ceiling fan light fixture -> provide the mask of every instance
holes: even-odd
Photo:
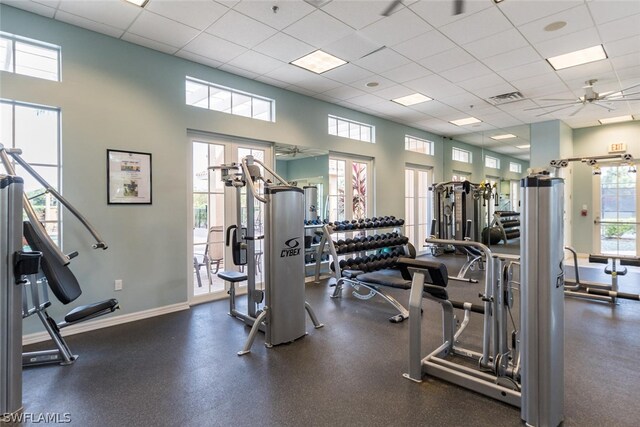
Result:
[[[510,134],[501,134],[503,135],[498,135],[492,136],[489,138],[496,140],[502,140],[507,139],[516,138],[516,135]]]
[[[413,94],[393,99],[391,101],[395,102],[404,106],[409,106],[425,102],[431,101],[433,99],[420,93],[415,93]]]
[[[469,118],[465,118],[456,120],[453,120],[448,122],[457,126],[463,126],[477,123],[481,123],[481,120],[478,119],[474,117],[467,117]]]
[[[602,45],[598,45],[565,54],[552,57],[546,59],[549,63],[556,71],[571,67],[601,60],[607,58],[607,55]]]
[[[525,144],[527,145],[520,145],[516,146],[516,148],[521,149],[528,149],[530,148],[530,144]]]
[[[346,61],[320,50],[317,50],[289,63],[291,64],[315,73],[320,74],[338,67],[347,63]]]
[[[631,115],[624,115],[626,116],[621,116],[609,118],[599,119],[599,123],[603,125],[608,124],[630,121],[634,120],[634,117]]]
[[[124,0],[127,2],[143,8],[145,7],[149,0]]]

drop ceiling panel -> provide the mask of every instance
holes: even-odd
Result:
[[[488,8],[494,7],[491,2],[479,1],[466,1],[464,4],[464,13],[459,15],[454,15],[454,5],[452,1],[421,1],[410,5],[409,8],[434,27],[438,28],[459,20]]]
[[[395,83],[390,80],[378,75],[370,75],[372,76],[359,80],[355,81],[350,84],[351,86],[369,93],[372,93],[395,85]],[[379,85],[370,87],[366,84],[370,82],[375,82]]]
[[[619,19],[636,14],[640,14],[640,2],[634,0],[630,1],[626,0],[621,1],[611,0],[607,0],[605,1],[590,1],[586,3],[589,8],[596,24],[600,24]]]
[[[430,70],[437,73],[463,65],[476,61],[472,56],[461,48],[456,47],[454,48],[423,59],[418,61],[421,65]]]
[[[279,32],[251,49],[287,63],[293,61],[314,51],[315,49],[310,45],[300,41],[286,34]]]
[[[457,85],[469,91],[474,91],[478,89],[500,85],[506,83],[505,79],[496,73],[492,73],[478,77],[476,77],[456,83]]]
[[[454,83],[467,80],[471,78],[482,77],[480,76],[486,75],[493,74],[493,71],[481,63],[476,61],[452,69],[441,72],[440,75],[444,77],[448,80]]]
[[[502,54],[491,57],[483,60],[484,63],[495,71],[498,72],[514,67],[531,63],[543,60],[539,55],[532,47],[528,46],[523,48],[518,49]]]
[[[399,65],[404,65],[410,62],[410,60],[391,49],[385,48],[380,50],[354,62],[355,65],[378,74],[395,68]]]
[[[633,53],[639,56],[638,48],[640,45],[640,35],[636,35],[634,36],[618,40],[611,42],[605,43],[604,46],[605,52],[611,57],[620,56]]]
[[[222,62],[218,61],[190,52],[183,50],[176,52],[175,56],[183,58],[197,63],[198,63],[210,66],[210,67],[217,68],[223,64]]]
[[[246,47],[250,48],[266,40],[275,34],[276,30],[251,18],[231,10],[205,30],[208,33]]]
[[[568,68],[557,71],[557,74],[564,80],[570,80],[583,79],[585,80],[593,78],[602,78],[603,75],[610,73],[613,71],[610,60],[606,59],[598,61]]]
[[[533,44],[535,48],[543,58],[548,58],[587,48],[601,44],[601,39],[595,27],[591,27],[589,28],[572,33],[542,42]]]
[[[230,62],[219,67],[219,69],[230,73],[248,78],[253,79],[257,78],[260,74],[252,71],[250,71],[244,68],[240,68],[229,64],[231,64]]]
[[[234,10],[279,30],[282,30],[307,15],[317,9],[304,1],[296,1],[278,2],[279,8],[275,14],[272,9],[274,2],[259,0],[243,0],[233,6]]]
[[[463,92],[456,95],[450,96],[441,101],[450,106],[463,111],[471,106],[474,106],[473,110],[477,106],[485,106],[485,101],[470,93],[466,92]],[[490,108],[493,109],[493,106],[486,105]]]
[[[257,52],[251,51],[246,51],[229,62],[229,65],[253,72],[257,75],[265,74],[286,64],[283,62]]]
[[[340,83],[334,81],[322,76],[309,72],[307,72],[306,76],[302,79],[296,82],[296,85],[312,91],[316,93],[320,93],[328,91],[336,88],[340,86]]]
[[[145,9],[202,31],[226,13],[230,9],[222,5],[213,1],[198,1],[188,0],[174,1],[150,0]]]
[[[543,60],[540,60],[535,62],[518,66],[517,66],[502,70],[498,73],[507,81],[519,80],[525,78],[534,76],[540,73],[545,73],[553,70],[553,69],[548,62]]]
[[[287,64],[270,72],[265,74],[267,76],[281,81],[295,84],[298,82],[308,78],[309,71],[303,69],[293,65]]]
[[[346,36],[352,32],[352,28],[320,10],[316,11],[306,16],[283,30],[286,33],[302,41],[320,48]],[[288,1],[286,4],[293,3]]]
[[[640,33],[640,14],[634,14],[636,15],[629,16],[625,18],[613,21],[600,25],[598,28],[602,39],[605,43],[622,39],[639,35]]]
[[[492,7],[474,14],[468,15],[459,20],[441,27],[438,29],[444,34],[459,45],[463,45],[513,28],[512,25],[497,8]]]
[[[339,67],[323,73],[323,76],[342,83],[347,84],[362,81],[374,76],[372,72],[363,69],[352,64],[345,64]]]
[[[141,9],[127,2],[99,1],[86,1],[64,0],[59,3],[58,9],[97,22],[121,29],[127,29],[141,12]]]
[[[176,22],[156,14],[144,10],[133,24],[128,28],[127,33],[131,33],[171,46],[178,47],[182,47],[199,34],[198,30]]]
[[[247,50],[246,48],[211,35],[202,32],[182,49],[223,63],[231,60]]]
[[[347,100],[353,98],[357,96],[361,96],[367,93],[363,91],[349,86],[342,85],[334,89],[325,92],[322,94],[330,97],[341,100]]]
[[[427,32],[433,29],[432,27],[409,10],[404,8],[390,16],[374,23],[361,30],[365,36],[383,45],[390,46],[395,45]]]
[[[519,27],[520,31],[529,42],[536,43],[556,38],[591,27],[593,23],[591,16],[586,6],[582,5],[564,11],[526,24]],[[546,31],[545,27],[550,24],[559,21],[563,21],[568,24],[562,28],[555,31]],[[565,3],[562,1],[556,3]],[[548,3],[546,2],[538,2],[541,3]]]
[[[414,61],[419,60],[456,47],[455,43],[438,31],[430,31],[416,37],[392,46],[394,50]]]
[[[56,12],[56,7],[52,7],[42,4],[34,2],[21,0],[2,0],[1,3],[30,12],[43,16],[50,18],[53,18]]]
[[[463,48],[478,59],[483,59],[516,49],[524,47],[528,45],[527,41],[514,27],[507,30],[478,40],[476,40],[463,45]]]
[[[514,25],[519,26],[528,22],[534,21],[583,4],[582,0],[564,0],[560,1],[506,1],[499,4],[500,9]]]
[[[348,102],[352,104],[370,108],[374,108],[375,105],[386,101],[384,99],[372,94],[367,94],[359,96],[355,97],[348,100]]]
[[[122,36],[122,40],[123,40],[146,47],[159,51],[170,54],[174,54],[178,49],[177,47],[171,46],[161,42],[155,40],[151,40],[141,36],[131,33],[126,33]]]
[[[120,29],[96,22],[60,10],[56,12],[56,19],[70,24],[113,37],[119,38],[124,34],[124,30]],[[127,40],[134,43],[132,40]],[[172,52],[175,52],[175,47]]]
[[[323,50],[346,61],[353,62],[374,51],[382,47],[382,45],[371,40],[361,34],[356,32],[353,32],[348,35],[334,42],[323,47]]]
[[[322,7],[322,10],[328,13],[337,19],[358,30],[383,18],[381,13],[387,5],[378,0],[370,1],[364,1],[333,1]]]
[[[385,72],[381,73],[381,75],[389,79],[398,83],[404,83],[410,80],[414,80],[431,74],[427,69],[414,62],[409,63],[404,65]]]
[[[415,91],[407,87],[400,85],[393,86],[376,91],[372,94],[385,99],[390,100],[394,99],[413,94],[415,93]],[[406,108],[404,105],[402,108]]]

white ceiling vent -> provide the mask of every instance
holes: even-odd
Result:
[[[491,97],[487,99],[491,104],[496,105],[500,105],[514,102],[526,99],[521,92],[517,91],[516,92],[508,93],[495,96]]]

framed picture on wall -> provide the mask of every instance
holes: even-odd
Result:
[[[136,152],[107,149],[107,182],[108,204],[152,204],[152,173],[151,154]]]

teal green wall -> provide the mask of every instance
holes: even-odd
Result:
[[[609,144],[622,142],[626,144],[628,153],[636,159],[640,159],[640,121],[629,122],[577,129],[573,130],[574,157],[602,155],[607,154]],[[573,246],[581,253],[593,253],[594,208],[593,203],[593,181],[592,168],[581,163],[576,163],[573,169],[573,201],[572,205],[573,233]],[[588,216],[583,217],[579,214],[583,204],[588,206]]]
[[[189,256],[191,147],[187,137],[188,130],[307,147],[374,158],[374,203],[380,207],[374,214],[404,216],[404,164],[409,163],[433,167],[435,181],[443,178],[443,160],[446,156],[443,137],[237,76],[4,5],[0,5],[0,28],[4,31],[62,46],[62,82],[54,82],[0,72],[0,97],[61,108],[62,178],[62,192],[99,230],[110,247],[107,251],[91,251],[89,237],[73,218],[64,213],[64,251],[80,250],[80,256],[73,261],[72,267],[85,291],[77,303],[84,304],[111,297],[119,298],[122,308],[121,315],[187,301],[187,284],[193,268]],[[113,206],[106,203],[106,152],[109,148],[153,153],[153,204],[142,206]],[[274,99],[277,110],[277,122],[271,123],[211,111],[185,105],[184,76],[190,76]],[[376,126],[376,144],[371,144],[328,135],[326,118],[329,113]],[[435,141],[435,156],[418,155],[404,150],[404,134]],[[25,333],[40,331],[41,327],[32,319],[25,324]],[[50,312],[58,319],[67,311],[56,303]],[[118,293],[113,291],[114,279],[123,279],[124,289]]]

